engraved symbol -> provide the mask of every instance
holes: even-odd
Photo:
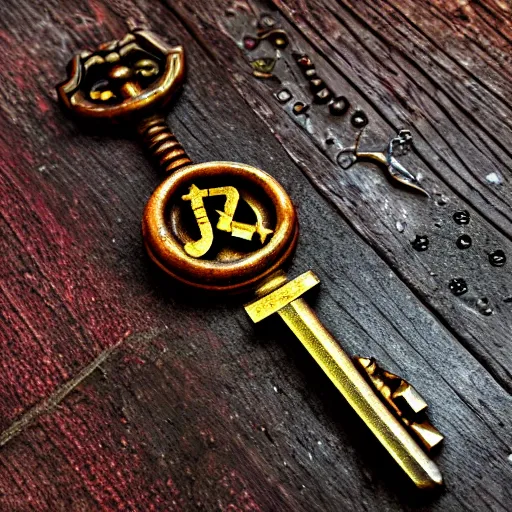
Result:
[[[261,213],[255,203],[249,198],[243,198],[255,214],[257,220],[254,225],[240,222],[233,220],[234,215],[240,198],[240,194],[236,188],[231,186],[221,187],[206,189],[199,189],[196,185],[191,185],[188,194],[182,196],[183,200],[190,201],[200,231],[201,237],[199,240],[186,243],[183,249],[192,257],[199,258],[208,252],[212,245],[214,236],[212,227],[205,209],[203,200],[205,197],[222,196],[226,196],[224,211],[216,210],[219,215],[219,219],[216,226],[218,230],[230,233],[235,237],[250,241],[255,233],[259,236],[261,244],[264,244],[267,237],[273,231],[264,227]]]

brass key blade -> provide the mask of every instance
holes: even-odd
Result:
[[[353,408],[396,461],[419,488],[432,488],[443,484],[442,476],[436,464],[426,455],[404,427],[383,403],[333,337],[321,323],[313,311],[303,299],[297,297],[318,283],[318,279],[312,272],[308,272],[289,282],[282,276],[278,277],[281,286],[246,306],[246,310],[253,321],[257,322],[277,312]]]

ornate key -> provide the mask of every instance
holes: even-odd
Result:
[[[231,293],[238,292],[253,293],[253,300],[244,307],[250,318],[256,323],[277,313],[296,335],[334,384],[395,460],[419,488],[430,488],[442,484],[442,477],[438,468],[417,443],[416,439],[429,449],[441,442],[442,436],[427,420],[425,414],[426,403],[409,384],[396,376],[379,368],[372,358],[350,358],[321,323],[301,296],[320,282],[311,270],[289,282],[281,268],[292,258],[298,238],[298,220],[292,201],[281,185],[267,173],[250,165],[228,162],[213,162],[192,164],[158,112],[168,105],[184,78],[184,52],[182,47],[170,47],[147,31],[133,31],[121,40],[101,45],[96,51],[79,53],[70,63],[68,79],[56,88],[61,102],[68,111],[81,117],[134,123],[147,148],[156,158],[160,167],[169,174],[151,196],[145,208],[142,223],[143,238],[151,259],[173,278],[192,287],[213,292]]]

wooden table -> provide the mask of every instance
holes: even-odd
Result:
[[[0,509],[4,511],[47,510],[197,510],[258,511],[511,510],[511,473],[512,183],[512,6],[509,0],[460,1],[368,0],[181,1],[117,0],[45,1],[3,0],[0,11],[2,57],[0,99],[2,309],[0,372]],[[290,275],[314,268],[324,284],[309,297],[324,322],[351,354],[372,355],[415,385],[430,403],[430,417],[447,438],[437,461],[446,479],[446,490],[430,496],[414,490],[293,336],[274,319],[255,329],[241,308],[241,299],[210,300],[196,295],[185,297],[149,262],[141,242],[140,219],[145,202],[161,178],[136,144],[114,129],[92,134],[65,117],[56,104],[55,84],[65,78],[64,66],[75,52],[119,36],[135,26],[148,28],[186,47],[189,69],[187,85],[170,113],[169,124],[195,161],[239,160],[269,171],[285,185],[299,209],[302,236]],[[350,114],[360,107],[369,118],[360,147],[380,151],[401,126],[412,130],[416,147],[403,161],[430,194],[430,198],[395,186],[377,166],[359,162],[345,170],[337,161],[340,148],[352,145],[359,130],[351,126]],[[326,105],[312,104],[308,85],[292,58],[292,51],[307,53],[331,91],[350,100],[349,114],[332,117]],[[250,51],[243,39],[256,33],[255,22],[268,14],[289,37],[289,46],[278,53],[267,40]],[[251,59],[279,57],[269,79],[253,77]],[[502,267],[491,266],[487,255],[499,248],[511,259]],[[466,279],[468,293],[455,297],[447,284],[454,278]],[[416,236],[428,236],[429,249],[419,253],[410,245]],[[469,234],[473,245],[464,251],[455,247],[458,236]],[[307,115],[294,116],[292,106],[299,101],[311,106]],[[453,214],[466,209],[470,224],[455,224]],[[283,103],[274,95],[285,89],[294,97]]]

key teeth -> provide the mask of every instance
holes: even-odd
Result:
[[[353,359],[362,372],[380,394],[384,402],[401,420],[404,424],[416,437],[421,443],[427,452],[431,451],[442,443],[444,437],[432,424],[427,417],[428,404],[413,386],[400,377],[382,368],[373,357],[361,357],[357,356]]]

